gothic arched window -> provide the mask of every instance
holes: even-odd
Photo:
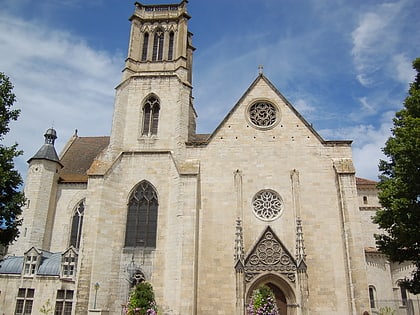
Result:
[[[144,34],[143,41],[142,54],[141,61],[146,61],[147,59],[148,46],[149,38],[149,34],[147,32]]]
[[[125,241],[125,247],[141,247],[156,248],[157,217],[158,213],[158,200],[156,191],[150,183],[142,180],[130,197],[128,205],[127,219]]]
[[[368,287],[369,295],[370,306],[372,309],[376,308],[376,290],[374,286],[370,286]]]
[[[84,212],[85,208],[85,200],[81,200],[76,207],[72,220],[71,232],[70,239],[70,245],[74,246],[75,248],[79,248],[80,244],[82,229]]]
[[[159,101],[155,96],[152,96],[148,98],[143,107],[143,122],[142,135],[157,135],[159,116],[159,112],[160,108]]]
[[[174,43],[174,32],[170,32],[169,35],[169,39],[168,56],[168,60],[172,60],[173,59]]]
[[[161,61],[163,58],[164,35],[164,31],[163,30],[159,28],[160,29],[156,29],[154,36],[153,49],[152,61]]]

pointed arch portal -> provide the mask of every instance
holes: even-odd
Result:
[[[245,259],[243,267],[245,286],[245,303],[248,304],[254,290],[263,285],[268,286],[273,292],[275,296],[278,309],[280,315],[297,315],[297,300],[295,292],[296,285],[297,265],[295,259],[290,253],[271,228],[268,225],[265,230]]]
[[[246,303],[248,303],[252,295],[253,291],[262,285],[266,285],[273,291],[278,309],[280,315],[296,315],[296,297],[293,289],[287,281],[280,276],[271,273],[267,273],[258,278],[255,279],[249,287],[246,294]]]

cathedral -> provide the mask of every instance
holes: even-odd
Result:
[[[324,140],[261,71],[211,134],[197,134],[193,92],[192,71],[194,48],[189,27],[188,0],[176,4],[146,5],[136,2],[132,17],[128,54],[120,82],[116,88],[111,135],[99,137],[72,136],[60,154],[55,150],[56,130],[47,129],[44,143],[28,162],[29,167],[24,190],[27,199],[19,238],[10,246],[0,265],[0,314],[111,315],[123,314],[130,290],[135,283],[145,280],[152,284],[160,314],[184,315],[247,314],[246,306],[254,289],[263,284],[272,288],[280,315],[381,314],[386,307],[398,314],[419,314],[419,300],[398,285],[414,268],[410,262],[399,264],[390,263],[375,247],[374,234],[378,231],[371,218],[379,207],[375,182],[357,177],[352,158],[351,140]]]

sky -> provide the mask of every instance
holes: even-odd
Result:
[[[353,157],[358,177],[377,180],[379,159],[385,159],[381,150],[390,135],[395,112],[401,109],[410,83],[414,80],[413,60],[420,56],[420,1],[416,0],[225,0],[190,0],[188,4],[189,26],[195,47],[193,71],[193,87],[194,104],[198,114],[197,133],[211,133],[245,92],[258,75],[258,66],[263,65],[265,75],[305,118],[325,140],[353,140]],[[25,154],[15,160],[15,166],[25,178],[27,167],[26,161],[35,154],[44,142],[43,132],[53,126],[57,131],[56,147],[58,154],[77,129],[79,136],[110,135],[115,89],[121,78],[121,73],[127,53],[130,28],[129,18],[135,9],[133,0],[0,0],[0,72],[4,72],[12,81],[17,100],[14,106],[22,110],[19,119],[10,125],[11,129],[3,142],[8,145],[16,143]],[[167,3],[172,1],[143,0],[143,4]]]

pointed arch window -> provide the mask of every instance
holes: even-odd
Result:
[[[173,60],[174,41],[174,32],[171,31],[169,34],[169,39],[168,56],[168,60]]]
[[[160,106],[159,101],[156,96],[152,96],[147,99],[147,100],[144,105],[143,110],[143,122],[142,135],[156,135],[158,130],[158,126]]]
[[[142,181],[136,188],[130,197],[128,205],[127,220],[126,228],[125,245],[127,247],[141,247],[156,248],[157,219],[158,211],[158,203],[157,192],[150,183],[146,181]]]
[[[405,285],[404,287],[404,283],[401,279],[399,282],[398,280],[398,285],[400,289],[401,299],[401,306],[407,306],[407,291]]]
[[[147,33],[144,33],[143,41],[142,54],[141,61],[146,61],[147,59],[148,46],[149,38],[149,33],[145,32]]]
[[[164,35],[164,31],[160,28],[156,30],[154,35],[153,50],[152,60],[155,61],[161,61],[163,58]]]
[[[79,248],[80,244],[81,236],[83,221],[85,206],[85,200],[81,200],[76,207],[72,220],[71,232],[70,239],[70,244],[68,245],[71,245],[76,248]]]
[[[370,306],[372,309],[376,308],[376,290],[374,286],[369,286],[368,290],[369,292],[369,296]]]

